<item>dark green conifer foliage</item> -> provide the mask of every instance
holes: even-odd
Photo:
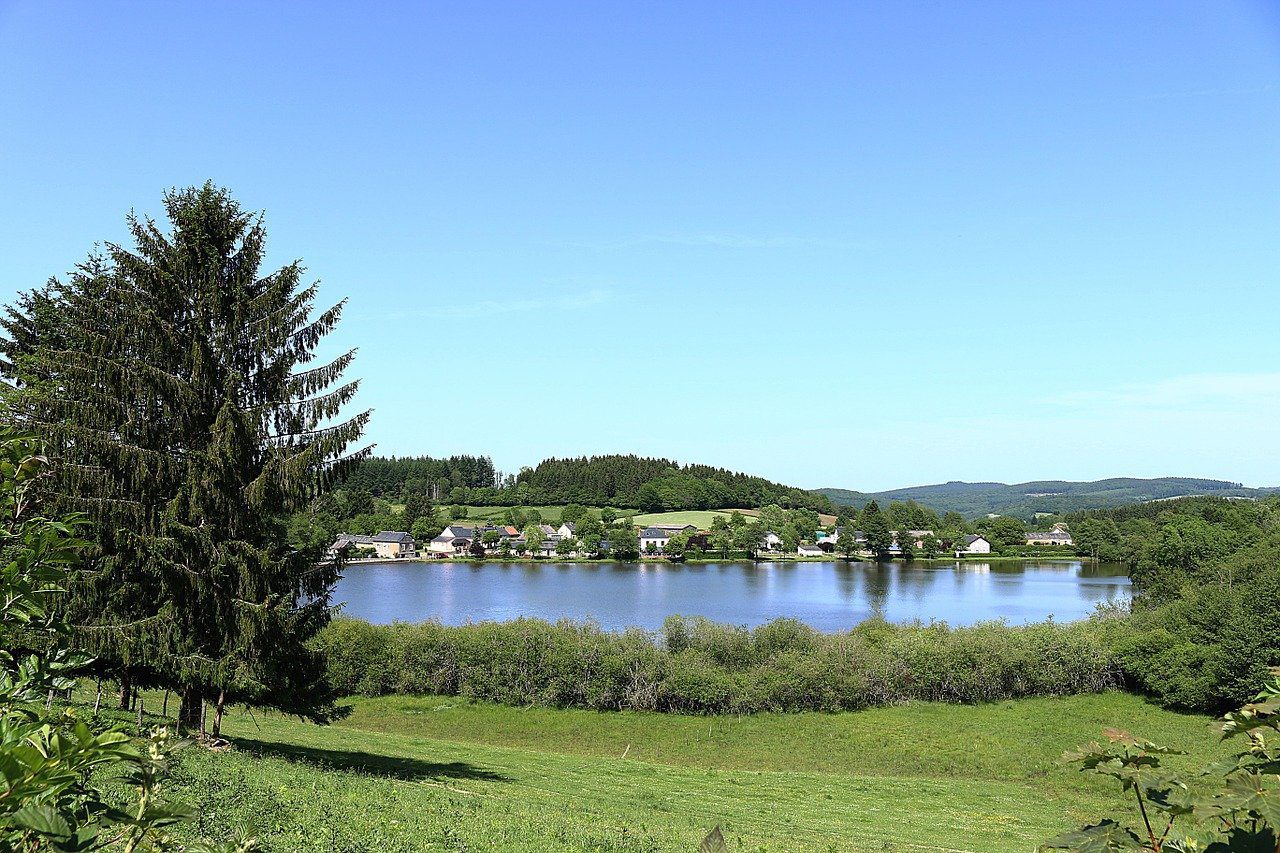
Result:
[[[330,618],[329,594],[340,569],[317,549],[297,550],[287,544],[282,518],[308,504],[365,452],[347,452],[362,434],[369,412],[342,419],[359,383],[341,379],[355,351],[312,367],[316,348],[340,318],[342,304],[315,313],[316,285],[303,286],[300,262],[260,276],[266,235],[260,218],[242,210],[226,191],[209,184],[164,195],[171,232],[165,233],[152,220],[128,217],[134,248],[111,245],[79,266],[71,276],[20,297],[3,320],[0,367],[12,385],[9,395],[13,417],[47,435],[59,464],[59,490],[69,507],[88,513],[96,534],[95,570],[74,584],[66,607],[89,649],[118,677],[181,690],[183,722],[196,726],[204,698],[269,706],[323,721],[335,713],[321,662],[305,644]]]
[[[860,521],[865,537],[867,548],[879,557],[887,554],[893,541],[893,537],[886,518],[875,500],[870,500],[862,510]]]

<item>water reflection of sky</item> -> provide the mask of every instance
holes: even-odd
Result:
[[[448,624],[532,616],[548,619],[593,619],[609,630],[633,626],[654,630],[669,614],[700,615],[717,621],[754,626],[785,615],[827,631],[846,629],[877,612],[893,622],[942,620],[956,625],[1000,618],[1015,624],[1053,618],[1063,621],[1087,617],[1099,603],[1127,598],[1130,580],[1117,568],[1070,561],[1022,563],[901,564],[848,563],[586,564],[526,563],[379,563],[349,567],[333,598],[343,603],[346,614],[376,622],[438,620]]]

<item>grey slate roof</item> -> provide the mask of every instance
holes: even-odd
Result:
[[[639,538],[670,538],[670,531],[657,527],[647,527],[639,533]]]
[[[374,543],[375,538],[370,536],[350,534],[340,534],[334,541],[330,547],[335,550],[350,545],[369,545]]]
[[[414,544],[414,539],[410,533],[399,531],[381,531],[370,539],[375,542],[409,544]]]

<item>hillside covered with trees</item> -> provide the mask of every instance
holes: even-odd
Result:
[[[437,500],[448,500],[454,489],[495,491],[502,483],[502,475],[495,468],[491,459],[486,456],[457,455],[446,458],[435,458],[428,456],[404,457],[372,457],[366,460],[348,476],[344,483],[345,488],[352,490],[364,490],[377,497],[400,500],[409,494],[421,494]]]
[[[836,504],[858,507],[873,499],[880,502],[913,500],[940,513],[953,511],[970,518],[992,513],[1030,520],[1038,514],[1064,514],[1094,509],[1101,509],[1188,496],[1206,495],[1220,497],[1259,497],[1275,493],[1276,488],[1249,488],[1234,482],[1199,478],[1165,477],[1152,479],[1116,478],[1086,482],[1064,481],[1034,481],[1012,485],[994,482],[951,482],[868,493],[834,488],[824,488],[815,490]]]
[[[489,456],[461,456],[444,457],[373,457],[364,461],[347,479],[343,488],[400,503],[415,494],[437,502],[476,506],[522,506],[546,504],[575,504],[637,508],[647,511],[698,510],[738,507],[754,508],[770,504],[828,512],[833,508],[827,497],[802,489],[775,483],[764,478],[705,465],[683,464],[670,460],[621,455],[546,460],[516,476],[496,470]]]
[[[603,456],[545,460],[534,469],[522,471],[517,481],[531,490],[539,499],[549,503],[574,502],[595,505],[613,504],[638,507],[647,511],[752,507],[776,504],[785,507],[830,511],[832,504],[825,496],[758,477],[705,465],[682,464],[670,460],[629,455]]]

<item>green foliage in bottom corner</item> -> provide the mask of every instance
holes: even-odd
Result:
[[[1152,853],[1272,853],[1280,849],[1280,670],[1275,670],[1275,678],[1249,703],[1224,717],[1223,739],[1244,735],[1249,745],[1229,760],[1209,766],[1200,775],[1216,784],[1213,790],[1201,793],[1201,787],[1161,767],[1161,757],[1176,752],[1117,730],[1106,730],[1108,744],[1093,743],[1066,756],[1083,770],[1116,779],[1125,794],[1133,797],[1137,814],[1131,826],[1109,819],[1062,835],[1042,846],[1042,850],[1069,850],[1093,853],[1108,851],[1148,851]]]
[[[76,536],[79,518],[52,519],[40,514],[39,495],[48,464],[36,439],[0,429],[0,574],[0,849],[28,851],[86,851],[109,847],[126,851],[169,849],[172,845],[166,829],[188,817],[186,808],[163,803],[160,794],[169,756],[175,747],[164,728],[152,732],[145,751],[119,728],[96,729],[69,710],[51,711],[53,696],[73,688],[76,673],[91,661],[71,648],[69,629],[51,606],[84,546]],[[108,791],[109,779],[128,786],[135,792],[123,807]],[[184,845],[186,851],[251,850],[252,840],[230,846]]]

